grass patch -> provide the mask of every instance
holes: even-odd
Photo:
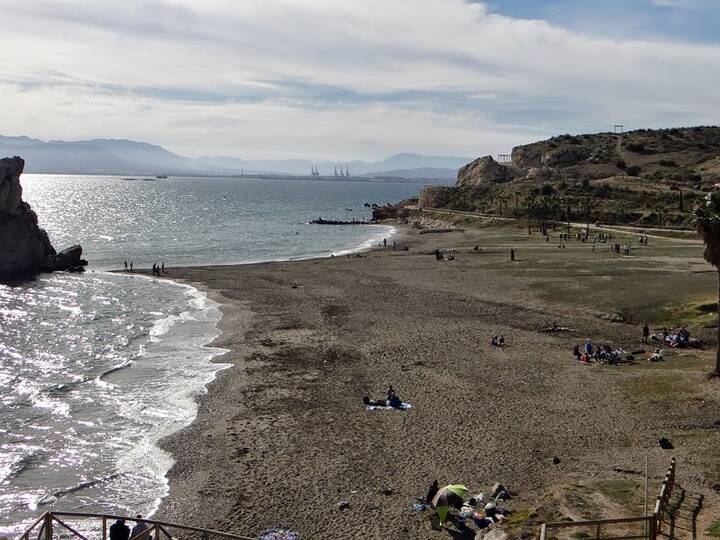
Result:
[[[629,509],[635,509],[638,505],[640,501],[639,494],[639,484],[630,480],[620,479],[611,479],[609,480],[604,480],[594,483],[592,487],[612,501]]]
[[[669,306],[660,311],[657,317],[656,324],[670,327],[674,327],[683,325],[702,326],[710,325],[717,322],[717,301],[709,297],[701,300],[679,305]]]
[[[708,528],[707,533],[709,536],[713,537],[720,538],[720,520],[714,523]]]
[[[623,384],[623,391],[630,397],[651,397],[660,400],[680,394],[689,394],[697,392],[697,385],[692,382],[689,378],[676,373],[658,372],[652,373],[645,373],[627,380]]]

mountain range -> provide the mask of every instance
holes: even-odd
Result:
[[[303,159],[269,160],[246,160],[235,157],[223,156],[192,158],[181,156],[156,145],[143,142],[120,139],[94,139],[75,141],[44,141],[24,136],[12,137],[0,136],[0,157],[19,155],[26,160],[25,172],[32,173],[145,175],[232,175],[247,174],[309,175],[312,167],[316,167],[322,176],[333,176],[336,169],[344,171],[348,168],[353,176],[388,178],[394,177],[444,181],[455,179],[459,168],[472,159],[464,157],[432,156],[408,153],[398,154],[384,160],[373,162],[356,160],[344,162],[314,162]]]

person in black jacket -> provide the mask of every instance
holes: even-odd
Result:
[[[129,540],[130,536],[130,528],[126,525],[124,519],[120,518],[109,528],[110,534],[110,540]]]
[[[429,488],[426,497],[426,503],[428,504],[432,504],[432,502],[435,496],[438,492],[439,491],[439,487],[438,480],[435,480]]]

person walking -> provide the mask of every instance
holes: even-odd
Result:
[[[130,261],[129,268],[130,268],[130,272],[131,272],[135,271],[133,269],[133,261]]]
[[[164,273],[166,272],[165,267],[165,265],[163,261],[161,267],[161,272]]]
[[[128,270],[128,262],[126,261],[124,261],[124,271],[127,272]]]
[[[648,343],[649,337],[649,327],[647,323],[644,323],[644,325],[642,329],[642,343]]]

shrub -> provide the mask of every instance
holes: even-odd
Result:
[[[640,175],[642,169],[638,166],[631,166],[626,169],[627,175],[630,176],[636,176]]]
[[[616,162],[617,169],[618,168],[624,171],[627,167],[627,165],[625,161],[621,159]]]
[[[673,160],[660,160],[660,165],[666,167],[678,167],[677,163]]]
[[[544,184],[543,184],[540,190],[540,194],[544,196],[548,196],[552,195],[555,191],[552,185],[546,183]]]

